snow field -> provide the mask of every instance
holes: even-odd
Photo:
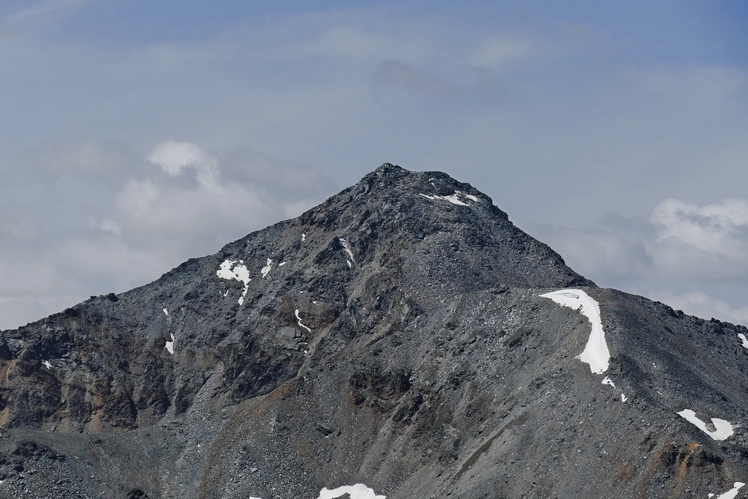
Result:
[[[718,496],[717,499],[734,499],[737,495],[740,489],[746,484],[742,482],[734,482],[733,488],[730,490]],[[710,493],[708,497],[710,498],[715,495]]]
[[[321,489],[318,499],[336,499],[348,493],[351,499],[386,499],[386,496],[382,495],[378,495],[370,488],[361,483],[350,486],[342,486],[332,490],[325,488]]]
[[[734,432],[732,424],[725,420],[717,418],[712,418],[711,421],[715,428],[714,432],[708,429],[705,422],[698,418],[693,410],[685,409],[677,413],[679,415],[697,427],[713,439],[719,441],[724,440],[731,436]]]
[[[270,271],[272,268],[272,259],[268,258],[267,257],[266,264],[261,270],[261,278],[264,279]]]
[[[456,205],[464,206],[468,206],[470,205],[460,200],[458,191],[455,191],[455,193],[451,195],[445,196],[433,195],[419,194],[419,195],[431,200],[439,199],[444,200]]]
[[[173,333],[170,334],[171,337],[171,341],[167,341],[165,345],[165,347],[169,353],[173,355],[174,351],[174,344],[175,338]]]
[[[251,280],[248,269],[242,260],[234,261],[236,260],[225,260],[220,266],[219,270],[217,272],[218,277],[229,280],[238,280],[244,284],[244,289],[242,295],[237,301],[241,306],[248,291],[248,284]]]
[[[748,349],[748,340],[744,334],[740,333],[737,336],[741,341],[744,348]]]
[[[588,318],[592,326],[591,332],[584,351],[577,357],[583,362],[589,364],[592,374],[602,374],[608,369],[610,357],[609,350],[605,338],[600,316],[599,304],[583,291],[575,289],[565,289],[544,294],[540,297],[549,298],[561,306],[565,306],[579,311]]]

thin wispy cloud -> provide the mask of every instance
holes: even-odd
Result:
[[[517,37],[491,35],[484,40],[472,51],[467,60],[473,65],[484,68],[496,69],[500,69],[502,65],[513,61],[531,56],[538,49],[528,40]]]
[[[50,30],[57,26],[75,11],[101,0],[53,0],[31,1],[6,1],[0,9],[0,43],[4,40],[12,40],[42,34],[48,35]]]
[[[432,96],[443,96],[449,94],[452,90],[452,86],[427,72],[418,70],[403,63],[397,60],[388,60],[380,63],[375,72],[375,85],[380,89],[388,87],[403,88],[412,91],[417,94]]]

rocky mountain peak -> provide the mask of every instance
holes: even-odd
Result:
[[[17,330],[1,332],[0,345],[0,496],[67,497],[336,497],[331,490],[399,497],[703,497],[747,481],[748,348],[741,346],[748,329],[717,321],[702,321],[643,298],[599,288],[566,266],[558,253],[521,231],[481,192],[440,172],[414,172],[386,163],[357,183],[294,219],[280,222],[226,245],[216,254],[189,260],[148,285],[117,295],[102,295]]]

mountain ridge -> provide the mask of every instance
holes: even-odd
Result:
[[[149,284],[123,293],[100,296],[18,329],[3,331],[0,341],[0,427],[0,493],[54,497],[55,486],[69,497],[317,497],[321,489],[363,483],[388,497],[702,497],[747,479],[748,437],[745,432],[748,357],[738,338],[747,328],[689,317],[662,304],[598,286],[568,268],[559,254],[516,228],[486,194],[441,172],[411,172],[386,163],[357,183],[294,219],[283,221],[227,244],[214,255],[188,260]],[[541,296],[568,287],[585,291],[597,302],[612,359],[603,380],[577,359],[588,339],[590,322],[581,314]],[[719,443],[677,413],[689,409],[708,422],[712,417],[730,420],[735,433]],[[607,472],[611,483],[591,480]]]

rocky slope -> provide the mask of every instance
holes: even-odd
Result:
[[[387,498],[438,497],[716,497],[748,479],[748,347],[746,327],[700,320],[637,296],[599,288],[567,267],[559,255],[516,228],[486,195],[439,172],[414,173],[387,164],[299,218],[278,223],[225,246],[215,255],[189,260],[151,284],[121,294],[96,297],[44,320],[0,334],[0,497],[205,497],[318,498],[322,489],[362,483]],[[582,313],[540,295],[567,288],[583,291],[598,303],[610,359],[606,372],[597,375],[579,359],[590,335],[591,323]],[[725,419],[732,433],[721,441],[711,418]],[[687,409],[707,424],[702,429],[677,413]]]

